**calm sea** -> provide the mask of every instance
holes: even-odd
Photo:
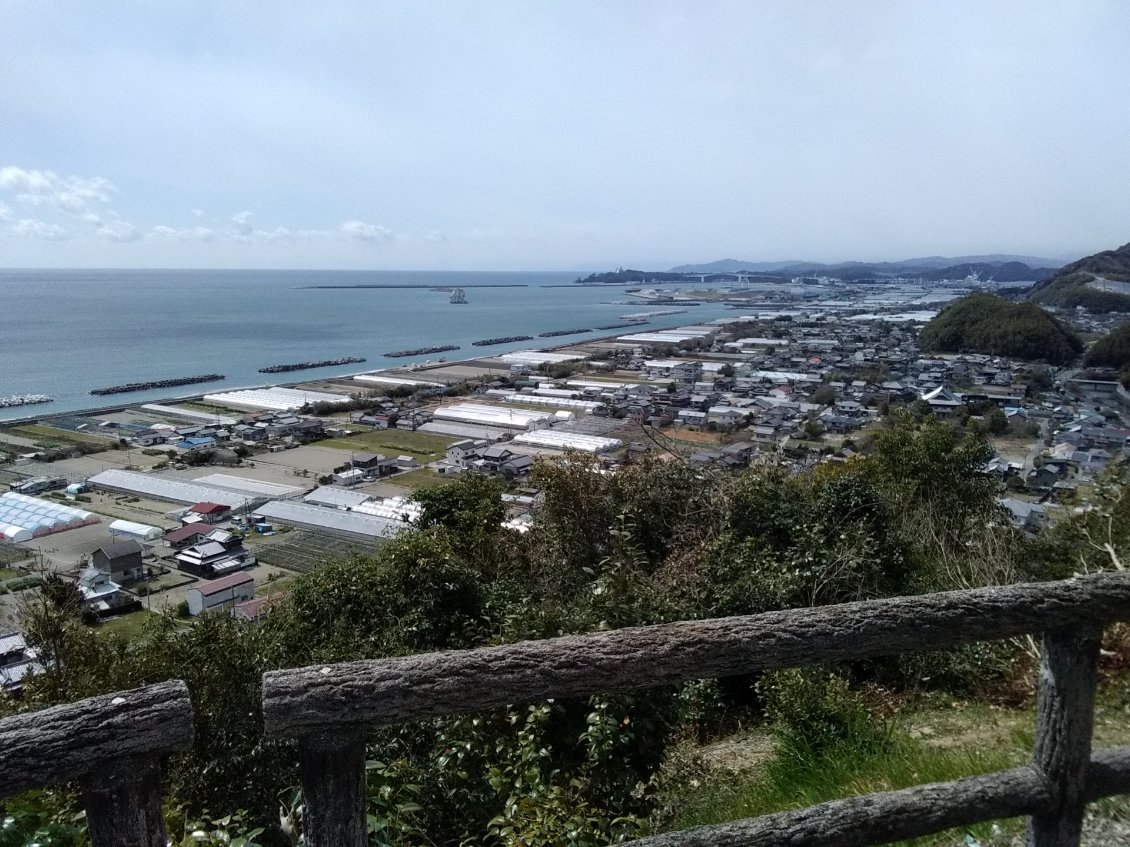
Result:
[[[609,301],[627,299],[623,288],[570,286],[577,273],[109,270],[0,270],[0,395],[42,393],[55,397],[55,403],[0,410],[0,419],[73,410],[115,402],[150,401],[164,397],[389,367],[432,358],[387,359],[384,352],[431,345],[458,344],[463,349],[445,354],[449,360],[584,340],[584,334],[483,348],[470,347],[470,341],[488,337],[522,335],[615,323],[621,314],[648,311],[650,307],[617,305]],[[227,375],[224,382],[99,398],[89,395],[90,388],[214,372]],[[263,366],[362,355],[367,363],[271,376],[256,373]],[[648,328],[677,326],[734,314],[717,305],[690,306],[686,314],[654,318]],[[464,287],[468,304],[454,305],[429,287]],[[374,285],[380,288],[312,289],[312,285]]]

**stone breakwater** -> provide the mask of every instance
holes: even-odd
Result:
[[[343,358],[288,364],[282,364],[269,366],[259,369],[258,373],[282,373],[348,364],[367,362],[364,357],[341,357]]]
[[[459,345],[441,345],[439,346],[434,346],[395,351],[387,352],[383,354],[385,357],[396,358],[400,358],[444,352],[461,349]]]
[[[580,329],[575,329],[540,332],[538,337],[546,338],[576,334],[588,333],[594,331],[590,328],[584,328]]]
[[[0,396],[0,408],[8,408],[53,402],[53,398],[47,395],[41,394],[27,394],[25,395],[16,395]]]
[[[648,321],[642,320],[633,320],[631,321],[627,321],[605,325],[597,326],[596,330],[612,330],[624,328],[640,327],[648,324]]]
[[[195,376],[131,383],[121,385],[92,389],[89,393],[93,395],[107,395],[173,387],[217,381],[225,379],[223,374],[205,374]]]
[[[533,337],[528,335],[519,335],[517,336],[511,336],[491,338],[474,341],[470,344],[477,347],[499,345],[514,342],[532,340]]]

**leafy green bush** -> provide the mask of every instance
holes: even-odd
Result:
[[[769,725],[783,756],[812,757],[838,745],[850,744],[853,748],[869,748],[882,749],[890,739],[891,725],[871,713],[862,696],[852,690],[847,679],[839,673],[818,667],[807,667],[774,672],[766,675],[759,684]]]

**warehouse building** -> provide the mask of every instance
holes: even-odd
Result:
[[[235,513],[244,513],[268,498],[255,497],[239,494],[229,490],[171,477],[114,469],[110,469],[95,475],[88,480],[89,484],[100,490],[109,491],[189,506],[201,502],[210,502],[226,506]]]
[[[272,501],[258,508],[255,514],[278,524],[364,540],[375,540],[391,538],[407,525],[399,521],[347,511],[285,501]]]
[[[307,489],[221,473],[214,473],[191,480],[196,484],[212,486],[244,495],[251,498],[257,497],[274,500],[283,499],[296,499],[301,498]]]

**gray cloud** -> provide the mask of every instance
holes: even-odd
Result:
[[[235,226],[236,233],[242,235],[251,235],[254,231],[251,221],[253,217],[253,213],[249,211],[243,211],[234,215],[230,218],[230,222]]]

